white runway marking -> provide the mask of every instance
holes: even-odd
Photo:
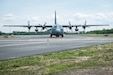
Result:
[[[17,46],[26,45],[37,44],[41,43],[39,44],[44,43],[50,44],[48,43],[53,42],[57,42],[61,41],[59,42],[64,41],[68,41],[81,40],[81,39],[30,39],[26,40],[0,40],[0,41],[4,42],[2,41],[7,42],[25,42],[27,43],[14,44],[12,44],[0,45],[0,47],[4,47],[13,46]],[[93,40],[93,38],[84,38],[86,39],[82,39],[83,40]],[[29,42],[31,43],[28,43]]]
[[[41,43],[48,43],[46,42],[35,42],[31,43],[27,43],[17,44],[13,44],[1,45],[0,46],[1,47],[13,46],[17,46],[26,45],[36,44]]]
[[[20,42],[27,42],[25,41],[32,42],[37,41],[41,41],[39,38],[38,40],[32,39],[28,39],[30,40],[0,40],[0,41],[4,42],[2,41],[7,42],[17,42],[15,41]],[[44,40],[43,39],[43,41],[44,41]]]

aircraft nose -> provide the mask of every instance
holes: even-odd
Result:
[[[60,29],[56,29],[56,32],[60,32]]]

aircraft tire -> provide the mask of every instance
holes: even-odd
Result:
[[[59,35],[56,35],[56,37],[59,37]]]
[[[50,37],[52,37],[52,34],[50,34]]]
[[[63,33],[61,36],[64,37]]]

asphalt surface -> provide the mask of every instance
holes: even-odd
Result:
[[[9,38],[0,38],[0,60],[3,60],[17,58],[27,56],[38,54],[46,53],[51,52],[66,50],[79,48],[84,47],[95,45],[102,44],[110,42],[113,42],[113,38],[109,38],[97,37],[89,37],[74,35],[65,35],[65,37],[63,38],[54,38],[56,37],[50,38],[49,35],[25,35],[23,36],[17,36]]]

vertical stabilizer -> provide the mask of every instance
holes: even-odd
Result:
[[[57,24],[56,14],[56,10],[55,13],[55,24]]]

